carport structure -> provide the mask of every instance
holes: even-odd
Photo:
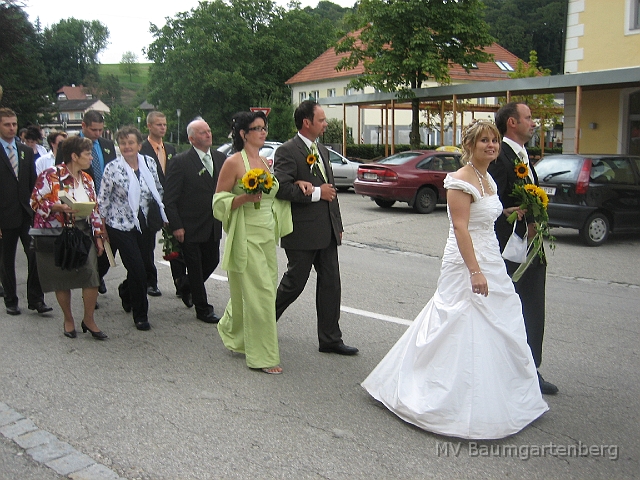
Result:
[[[632,91],[636,89],[640,90],[640,67],[633,67],[611,70],[493,81],[477,82],[418,89],[413,89],[415,96],[420,102],[420,110],[437,111],[443,119],[445,111],[453,114],[453,125],[455,133],[457,119],[459,100],[489,97],[506,97],[508,102],[514,96],[541,94],[565,94],[565,109],[559,108],[558,112],[564,115],[564,125],[565,153],[580,153],[581,124],[584,120],[581,116],[583,105],[583,93],[610,90]],[[343,155],[346,155],[347,126],[346,121],[346,107],[358,107],[358,116],[357,137],[359,142],[361,133],[360,116],[361,109],[379,109],[384,133],[385,155],[395,154],[395,110],[410,108],[410,99],[398,98],[398,92],[386,93],[378,92],[330,98],[321,98],[317,101],[322,105],[343,106]],[[464,104],[464,111],[479,112],[496,111],[500,105]],[[625,129],[626,119],[620,118],[620,141],[622,145],[628,143],[630,133]],[[597,123],[589,120],[589,128],[597,128]],[[568,147],[566,142],[568,138],[573,140],[572,148]],[[568,97],[575,98],[575,103],[566,101]],[[391,110],[391,125],[389,123],[389,110]],[[391,126],[391,139],[388,133]],[[628,108],[623,110],[629,114]]]

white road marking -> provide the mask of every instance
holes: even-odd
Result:
[[[408,320],[367,311],[344,306],[339,307],[343,312],[370,318],[381,320],[389,322],[408,326],[412,324],[412,322]],[[227,277],[215,274],[213,274],[209,277],[212,279],[225,282],[228,281]],[[168,261],[160,260],[156,263],[159,263],[168,266],[170,265]]]

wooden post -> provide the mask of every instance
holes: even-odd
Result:
[[[543,117],[541,118],[540,131],[541,152],[540,154],[541,160],[544,156],[545,146],[545,118]]]
[[[385,157],[389,156],[389,133],[388,129],[389,125],[388,110],[388,104],[385,104],[384,110],[385,114],[384,132],[385,144]]]
[[[360,105],[358,105],[358,109],[357,128],[357,144],[361,144],[362,142],[361,140],[362,136],[361,129],[361,120],[362,110]]]
[[[396,142],[395,135],[395,102],[392,98],[391,103],[391,154],[392,156],[395,152],[395,140]]]
[[[346,157],[347,136],[347,132],[346,111],[346,104],[343,103],[343,122],[342,143],[342,155]]]
[[[452,98],[453,106],[453,131],[452,142],[452,146],[456,144],[457,122],[457,95],[454,94]]]
[[[506,92],[507,103],[509,103],[511,100],[511,92],[509,91]]]
[[[440,115],[441,119],[440,124],[440,143],[439,141],[440,146],[444,146],[444,101],[440,101]]]
[[[574,146],[574,154],[579,154],[580,150],[580,133],[581,107],[582,87],[577,85],[576,90],[576,102],[575,123]]]

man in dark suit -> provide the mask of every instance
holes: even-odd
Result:
[[[53,310],[44,303],[44,295],[38,278],[35,253],[29,249],[31,240],[28,232],[33,222],[34,213],[30,205],[31,194],[36,181],[34,151],[16,141],[17,119],[16,113],[7,108],[0,108],[0,190],[0,238],[2,243],[1,254],[0,277],[4,291],[4,299],[7,313],[11,315],[19,315],[15,268],[15,260],[18,240],[21,241],[28,261],[27,290],[28,308],[41,314]]]
[[[340,211],[327,148],[314,142],[326,130],[327,124],[323,109],[314,101],[303,101],[295,111],[294,118],[298,134],[277,149],[274,164],[274,172],[280,185],[277,197],[291,202],[291,208],[294,231],[281,239],[281,246],[285,249],[288,260],[288,268],[278,287],[276,301],[276,319],[280,317],[287,307],[297,299],[304,289],[313,265],[317,273],[316,304],[318,326],[319,352],[355,355],[359,349],[344,344],[339,324],[341,295],[341,287],[337,248],[341,243],[343,229]],[[312,166],[308,162],[308,158],[316,160]],[[297,181],[304,182],[298,186]]]
[[[210,149],[212,142],[212,135],[208,124],[202,120],[194,120],[187,127],[188,138],[192,146],[189,150],[175,156],[168,164],[165,186],[164,203],[171,230],[176,239],[182,244],[183,257],[187,268],[188,284],[198,319],[207,323],[217,323],[220,319],[214,312],[214,308],[208,303],[205,282],[213,272],[219,263],[219,245],[222,234],[222,223],[213,217],[212,201],[216,188],[218,175],[226,157],[221,153]]]
[[[175,148],[171,145],[163,143],[163,138],[166,133],[167,127],[166,117],[162,112],[152,111],[147,116],[147,125],[149,132],[148,138],[142,144],[140,153],[155,159],[158,175],[161,183],[164,188],[167,164],[176,153]],[[161,292],[158,288],[157,270],[155,266],[154,253],[156,242],[156,233],[145,228],[142,235],[142,240],[148,248],[149,258],[145,259],[145,264],[147,271],[147,293],[151,296],[161,296]],[[187,281],[186,276],[186,267],[181,257],[170,262],[172,274],[177,291],[181,291]]]
[[[91,167],[85,171],[93,178],[96,192],[97,195],[100,189],[102,177],[106,164],[116,158],[116,152],[114,143],[112,141],[102,137],[104,129],[104,116],[99,112],[94,110],[90,110],[85,113],[82,123],[82,129],[80,136],[86,137],[93,142],[92,154],[93,158]],[[98,257],[98,266],[100,281],[99,292],[102,294],[106,293],[106,286],[103,278],[109,270],[109,263],[107,255],[102,255]]]
[[[536,125],[532,118],[530,109],[526,104],[511,102],[502,107],[496,114],[495,118],[497,127],[503,137],[499,156],[490,166],[488,170],[498,185],[498,193],[504,209],[520,204],[510,195],[518,179],[514,170],[516,163],[523,162],[529,166],[529,178],[526,183],[538,184],[538,179],[533,165],[529,163],[528,155],[524,145],[532,138]],[[519,281],[513,283],[521,301],[528,342],[537,368],[539,368],[542,358],[542,348],[545,320],[545,300],[546,262],[536,257]],[[501,215],[494,224],[501,251],[503,251],[513,231],[513,225],[507,221],[507,215]],[[516,232],[522,239],[526,235],[531,238],[535,233],[535,225],[532,219],[525,216],[516,226]],[[538,373],[540,387],[543,394],[556,394],[559,388],[546,380]],[[508,273],[511,277],[520,264],[505,260]]]

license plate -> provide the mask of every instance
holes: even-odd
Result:
[[[541,186],[542,190],[548,195],[555,195],[556,189],[556,187],[551,187]]]
[[[365,172],[363,176],[364,179],[367,180],[377,180],[378,178],[377,174],[368,172]]]

